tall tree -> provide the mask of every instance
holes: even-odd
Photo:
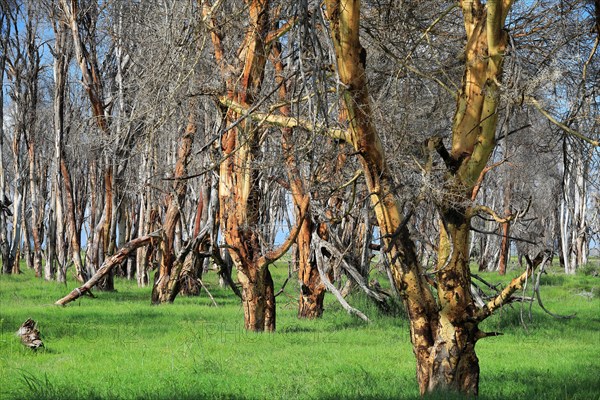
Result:
[[[445,189],[447,193],[441,209],[440,239],[435,287],[438,300],[434,298],[432,290],[421,271],[401,208],[394,196],[393,183],[390,176],[380,138],[374,125],[365,72],[365,51],[360,42],[360,1],[328,0],[326,4],[344,105],[348,116],[348,142],[352,144],[359,156],[383,241],[384,249],[389,255],[396,285],[406,306],[410,321],[413,348],[417,361],[417,377],[421,393],[443,390],[457,390],[465,393],[478,394],[479,367],[475,349],[475,342],[486,335],[478,329],[478,323],[503,304],[531,273],[529,269],[507,287],[503,293],[482,308],[477,307],[470,293],[469,246],[470,218],[481,209],[469,205],[477,181],[493,150],[497,118],[498,90],[507,38],[503,27],[511,2],[489,1],[485,6],[478,2],[461,2],[467,39],[465,52],[466,66],[462,86],[457,96],[457,109],[453,124],[452,149],[448,153],[439,139],[429,140],[429,150],[437,149],[447,165]]]
[[[222,159],[219,172],[219,197],[221,226],[224,238],[228,246],[242,286],[242,299],[246,329],[252,331],[274,331],[276,326],[275,294],[269,265],[283,255],[293,243],[304,218],[309,202],[305,200],[295,226],[284,243],[274,250],[261,254],[260,235],[258,229],[260,197],[258,172],[254,164],[258,153],[260,141],[260,128],[250,119],[245,119],[239,111],[229,107],[225,115],[226,127],[221,137]],[[248,18],[244,36],[237,53],[237,61],[231,65],[225,58],[222,36],[217,27],[209,2],[204,2],[203,15],[209,23],[216,61],[219,65],[226,88],[226,94],[222,100],[226,104],[236,103],[250,108],[258,101],[265,73],[265,68],[273,42],[283,30],[271,32],[270,0],[246,0]]]

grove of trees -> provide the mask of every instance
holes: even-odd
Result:
[[[18,274],[22,259],[40,278],[62,282],[72,275],[82,286],[58,303],[64,304],[92,289],[113,291],[115,274],[149,287],[149,300],[157,305],[200,293],[203,273],[216,267],[222,283],[241,299],[246,330],[259,332],[276,330],[276,289],[268,267],[290,253],[294,278],[299,280],[298,318],[320,318],[326,291],[332,292],[350,313],[369,319],[345,300],[348,293],[361,290],[385,312],[395,300],[406,308],[421,393],[452,390],[477,395],[480,374],[475,342],[496,333],[480,331],[479,324],[508,302],[535,268],[555,258],[569,275],[588,264],[590,251],[600,243],[600,50],[600,0],[546,1],[480,0],[441,1],[301,0],[2,0],[0,20],[0,77],[2,85],[0,152],[0,254],[3,274]],[[471,274],[471,263],[486,271],[520,268],[520,275],[492,296],[484,296]],[[388,276],[390,291],[371,278],[374,268]],[[509,263],[513,254],[521,264]]]

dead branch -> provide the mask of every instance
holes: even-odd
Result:
[[[130,254],[139,247],[144,246],[155,240],[160,242],[162,230],[159,230],[142,237],[134,239],[127,243],[112,256],[107,259],[98,270],[84,285],[73,290],[71,293],[55,302],[56,305],[61,305],[63,306],[75,300],[83,295],[93,287],[116,266],[125,261]]]
[[[470,211],[470,216],[474,216],[480,213],[484,213],[490,215],[493,219],[495,221],[501,224],[514,221],[525,216],[529,209],[531,204],[531,198],[530,198],[526,207],[526,208],[516,213],[513,213],[503,217],[497,214],[494,210],[489,207],[481,205],[477,205],[473,207]]]
[[[214,262],[219,265],[220,268],[224,270],[228,269],[229,267],[225,261],[224,261],[219,252],[219,247],[215,246],[213,249],[211,256]],[[225,280],[234,293],[238,298],[242,299],[242,295],[238,287],[227,272],[220,275],[225,279]]]
[[[537,267],[550,257],[550,251],[545,251],[539,253],[534,260],[527,263],[529,264],[525,272],[521,275],[513,279],[508,286],[501,291],[498,295],[491,300],[483,307],[479,309],[475,317],[476,321],[480,322],[492,315],[495,311],[511,301],[512,295],[513,293],[522,288],[525,282],[533,273]]]
[[[386,297],[380,293],[373,290],[369,287],[361,274],[344,259],[344,255],[339,251],[337,247],[319,237],[317,240],[313,239],[317,247],[326,249],[329,253],[340,261],[342,267],[370,298],[374,300],[379,304],[385,303]],[[339,238],[332,232],[330,232],[331,238],[336,241],[338,246],[340,245]]]
[[[577,314],[566,315],[562,315],[556,314],[548,310],[544,305],[541,298],[540,289],[540,280],[541,276],[545,271],[545,264],[543,264],[536,275],[536,279],[534,285],[534,293],[539,305],[542,309],[545,312],[551,316],[557,319],[570,319],[574,318]],[[532,303],[534,299],[531,299]]]
[[[33,350],[36,350],[41,347],[45,347],[40,337],[40,333],[37,327],[37,323],[30,318],[23,323],[19,329],[16,334],[20,337],[22,343]]]
[[[281,115],[272,114],[257,112],[253,112],[242,105],[226,97],[220,97],[219,99],[220,103],[228,107],[240,115],[249,117],[253,120],[260,122],[266,122],[272,125],[287,128],[292,128],[299,127],[315,133],[321,133],[329,137],[351,143],[349,134],[347,130],[329,128],[319,125],[315,125],[309,121],[304,120],[292,117],[288,117]]]
[[[363,313],[359,310],[349,305],[342,295],[337,289],[330,281],[324,268],[324,264],[325,264],[320,246],[317,245],[316,257],[316,261],[318,271],[321,278],[322,283],[324,284],[328,291],[332,293],[336,298],[340,304],[349,314],[354,315],[366,322],[370,322],[369,318]],[[316,232],[313,232],[312,239],[314,243],[319,243],[320,238]]]
[[[528,103],[534,106],[543,115],[552,123],[570,135],[575,137],[596,147],[600,147],[600,141],[591,139],[569,127],[552,116],[548,111],[543,108],[537,100],[533,97],[528,96],[527,99]]]
[[[218,305],[215,300],[214,298],[201,279],[197,279],[197,280],[203,289],[205,290],[212,302],[215,307],[218,307]]]

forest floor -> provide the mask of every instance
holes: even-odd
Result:
[[[20,276],[0,276],[0,399],[193,399],[204,398],[253,399],[354,399],[419,399],[407,322],[402,315],[385,316],[358,294],[349,302],[367,314],[373,323],[367,324],[346,314],[331,295],[327,295],[324,317],[316,322],[296,319],[297,287],[293,278],[278,299],[277,334],[252,334],[243,331],[243,311],[231,291],[219,288],[214,271],[208,273],[204,280],[219,306],[214,306],[205,292],[199,297],[178,297],[173,305],[150,306],[150,288],[138,288],[134,282],[116,278],[116,292],[106,293],[95,291],[96,299],[85,297],[65,307],[53,306],[54,302],[76,287],[72,280],[67,286],[34,278],[30,270]],[[577,314],[572,319],[556,319],[543,312],[537,303],[533,304],[530,319],[529,305],[516,304],[484,322],[483,330],[503,332],[503,336],[488,338],[479,342],[477,348],[481,368],[480,399],[599,399],[600,392],[600,277],[550,272],[542,277],[542,296],[545,306],[555,314]],[[15,332],[28,317],[37,321],[46,348],[34,352],[22,346]],[[519,271],[511,271],[503,278],[492,272],[479,274],[490,282],[509,282]],[[287,276],[287,264],[272,268],[277,291]]]

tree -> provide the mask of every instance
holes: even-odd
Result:
[[[283,255],[292,244],[302,224],[308,205],[308,198],[302,204],[299,216],[286,241],[274,250],[261,254],[260,234],[257,230],[260,204],[257,169],[253,166],[259,150],[260,138],[259,128],[251,119],[247,119],[230,107],[225,114],[226,127],[221,137],[222,160],[219,171],[219,195],[221,227],[242,287],[242,299],[246,329],[252,331],[274,331],[276,326],[275,292],[268,266]],[[247,0],[248,18],[246,32],[238,50],[237,62],[230,64],[226,60],[221,35],[212,14],[213,10],[208,2],[203,3],[204,18],[208,21],[216,60],[226,87],[226,95],[222,96],[225,104],[236,103],[251,108],[257,100],[262,87],[267,60],[275,40],[285,29],[271,32],[270,5],[269,0]]]
[[[348,117],[348,140],[359,155],[386,252],[392,261],[395,282],[405,303],[410,320],[413,348],[417,361],[417,378],[421,393],[448,390],[456,390],[477,395],[479,378],[478,360],[475,351],[475,342],[487,335],[479,330],[478,324],[504,303],[531,273],[530,268],[506,288],[504,293],[481,308],[477,307],[471,295],[471,281],[469,269],[469,242],[470,220],[477,212],[490,211],[486,208],[468,205],[474,189],[494,147],[497,117],[498,89],[502,76],[502,64],[508,38],[502,27],[512,3],[491,1],[484,5],[478,2],[461,2],[467,39],[465,54],[465,73],[457,98],[457,108],[453,123],[451,152],[446,151],[440,139],[429,140],[429,149],[438,151],[446,165],[445,197],[441,206],[440,238],[435,287],[437,294],[437,303],[416,258],[415,249],[407,228],[407,219],[402,218],[401,209],[394,196],[393,186],[379,136],[374,125],[365,75],[365,50],[359,41],[360,2],[329,0],[326,4],[335,51],[338,73],[342,86],[341,93]]]

